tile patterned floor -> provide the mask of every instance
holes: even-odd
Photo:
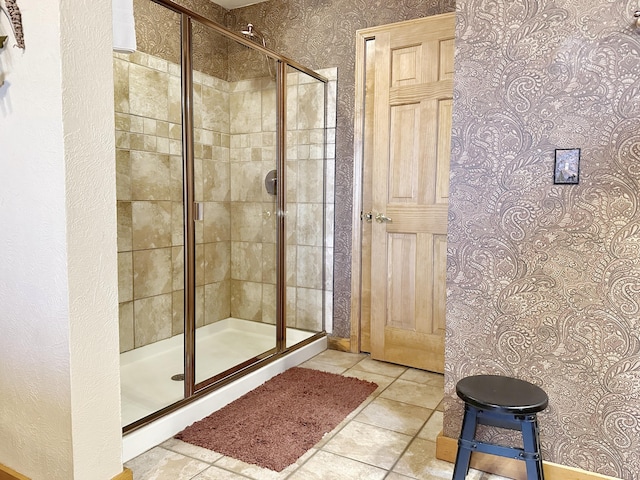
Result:
[[[442,427],[443,377],[440,375],[377,361],[364,354],[352,354],[328,349],[300,366],[359,378],[377,383],[379,387],[363,404],[294,464],[279,473],[242,462],[172,438],[126,463],[133,472],[135,480],[370,480],[452,479],[453,465],[435,458],[435,440]],[[470,469],[467,480],[499,480],[503,478]]]

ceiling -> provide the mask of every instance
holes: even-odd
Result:
[[[263,2],[267,0],[211,0],[215,3],[229,10],[250,5]]]

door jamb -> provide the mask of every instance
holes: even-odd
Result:
[[[351,279],[350,352],[360,353],[361,323],[361,285],[362,263],[361,253],[362,235],[362,220],[363,168],[363,151],[365,88],[366,55],[365,54],[366,42],[376,37],[374,31],[381,28],[376,28],[356,30],[356,52],[355,79],[354,138],[353,185],[352,220]]]

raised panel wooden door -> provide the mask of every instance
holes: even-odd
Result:
[[[371,192],[373,219],[371,231],[371,353],[373,358],[442,373],[444,368],[445,294],[447,213],[453,82],[454,14],[445,14],[389,26],[375,32],[375,89],[373,105],[373,151],[371,155]]]

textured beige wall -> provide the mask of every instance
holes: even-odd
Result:
[[[73,477],[70,412],[71,407],[67,276],[66,260],[63,127],[61,108],[62,99],[61,84],[60,20],[59,5],[52,3],[36,12],[22,11],[24,21],[42,25],[38,34],[27,38],[30,51],[20,54],[18,49],[4,48],[1,57],[3,64],[21,62],[7,71],[4,86],[0,89],[2,158],[0,165],[1,202],[0,217],[2,224],[0,239],[3,245],[0,284],[0,303],[3,333],[0,337],[0,462],[33,478],[45,478],[47,466],[56,471],[59,479]],[[32,141],[31,128],[38,132],[38,142]],[[25,211],[29,211],[29,221],[25,222]],[[24,125],[30,125],[29,131],[24,131]],[[45,234],[47,242],[40,240]]]
[[[466,375],[487,372],[521,377],[542,386],[550,396],[550,407],[541,417],[542,446],[546,460],[627,479],[638,478],[640,439],[640,341],[638,334],[640,306],[639,165],[640,105],[638,98],[639,32],[631,27],[634,4],[609,0],[513,2],[508,1],[460,0],[458,6],[449,238],[445,435],[457,437],[462,408],[455,397],[455,382]],[[555,148],[582,148],[580,185],[553,185],[552,176]]]
[[[5,83],[0,89],[0,242],[3,246],[0,263],[0,462],[34,480],[55,480],[112,478],[122,471],[118,359],[115,236],[115,193],[111,60],[111,15],[109,2],[92,3],[49,1],[37,3],[21,2],[26,50],[14,49],[12,37],[0,54]],[[3,16],[0,30],[10,32]]]

